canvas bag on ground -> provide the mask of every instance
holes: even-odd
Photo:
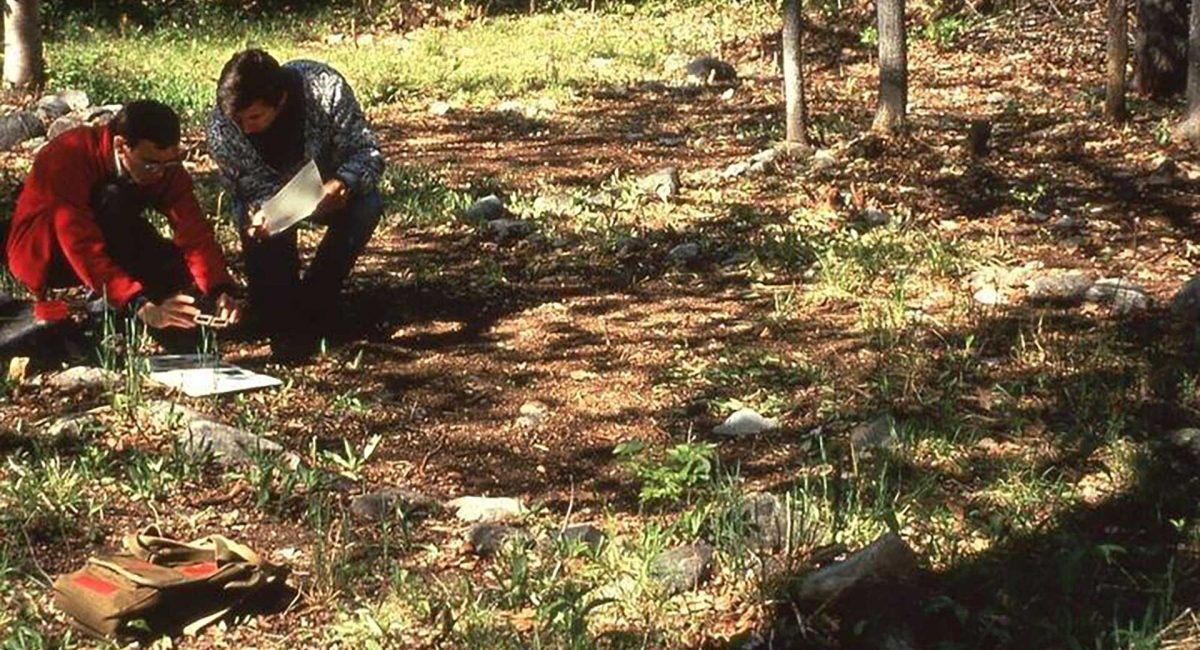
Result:
[[[250,549],[216,534],[187,543],[163,537],[151,527],[141,534],[126,536],[122,553],[92,557],[82,569],[59,577],[54,584],[54,602],[77,626],[94,635],[110,637],[150,632],[156,634],[193,634],[203,627],[218,620],[255,595],[264,594],[267,587],[280,585],[287,571],[263,561]]]

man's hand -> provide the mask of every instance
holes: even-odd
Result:
[[[323,185],[323,195],[314,212],[314,215],[323,215],[340,210],[347,204],[350,194],[349,190],[344,182],[341,179],[336,178],[326,181]]]
[[[265,216],[261,209],[255,209],[252,213],[249,219],[249,224],[246,229],[247,235],[253,239],[260,241],[265,240],[269,235],[265,225]]]
[[[190,329],[196,327],[194,320],[196,315],[202,313],[194,306],[195,298],[185,294],[180,294],[167,299],[160,305],[150,302],[145,303],[137,312],[137,316],[148,326],[157,329],[169,327],[177,327],[185,329]]]
[[[227,293],[221,293],[218,297],[216,303],[216,316],[217,318],[226,320],[228,324],[232,325],[240,322],[241,308],[240,302],[235,298]]]

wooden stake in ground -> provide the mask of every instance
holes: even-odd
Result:
[[[1125,97],[1126,93],[1126,71],[1128,55],[1128,21],[1127,0],[1107,0],[1107,53],[1106,97],[1104,111],[1105,117],[1112,121],[1120,121],[1125,119],[1126,115]]]
[[[4,85],[9,88],[19,88],[23,89],[39,87],[44,81],[44,65],[38,0],[5,0],[4,11],[4,65],[3,69]]]
[[[902,130],[905,124],[907,100],[907,71],[905,13],[905,0],[877,0],[878,37],[880,90],[877,112],[872,126],[873,130],[890,134]]]
[[[801,4],[800,0],[783,0],[783,23],[782,37],[784,86],[786,109],[786,136],[788,143],[801,146],[808,146],[806,127],[807,122],[803,82],[802,28]]]

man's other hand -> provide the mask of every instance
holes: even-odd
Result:
[[[202,312],[194,306],[195,298],[185,294],[180,294],[167,299],[160,305],[150,302],[145,303],[137,312],[137,316],[148,326],[157,329],[169,327],[177,327],[185,329],[190,329],[196,327],[194,320],[196,316]]]
[[[266,239],[269,235],[265,225],[266,218],[264,213],[259,209],[253,211],[249,219],[249,223],[246,229],[246,234],[251,238],[258,241]]]
[[[216,317],[225,320],[231,325],[239,322],[241,314],[241,305],[239,301],[228,293],[221,293],[217,299],[216,304]]]

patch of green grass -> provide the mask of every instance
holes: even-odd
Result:
[[[349,78],[360,101],[369,108],[401,102],[423,104],[438,98],[460,105],[489,105],[503,99],[537,96],[558,102],[569,101],[582,89],[664,76],[663,63],[669,54],[689,55],[712,51],[732,26],[748,31],[774,23],[770,8],[761,2],[735,2],[718,8],[694,6],[671,11],[591,12],[571,11],[555,14],[485,19],[466,30],[453,27],[423,29],[402,37],[379,38],[370,43],[329,45],[319,40],[320,29],[311,33],[281,24],[260,21],[212,20],[178,28],[120,34],[85,28],[69,30],[46,47],[51,86],[86,90],[94,103],[120,103],[136,97],[154,97],[175,106],[190,125],[200,125],[214,102],[216,81],[222,65],[234,52],[251,44],[268,49],[281,61],[305,57],[328,62]]]
[[[917,29],[917,38],[931,42],[941,48],[949,48],[958,42],[974,25],[974,21],[967,16],[956,14],[951,14],[936,18]]]
[[[103,465],[108,461],[102,456],[90,455],[68,460],[48,452],[39,451],[34,454],[19,452],[7,456],[6,479],[0,483],[0,528],[10,535],[20,536],[22,531],[27,535],[54,539],[68,538],[93,528],[102,520],[107,498],[103,492],[94,489],[103,479]]]

